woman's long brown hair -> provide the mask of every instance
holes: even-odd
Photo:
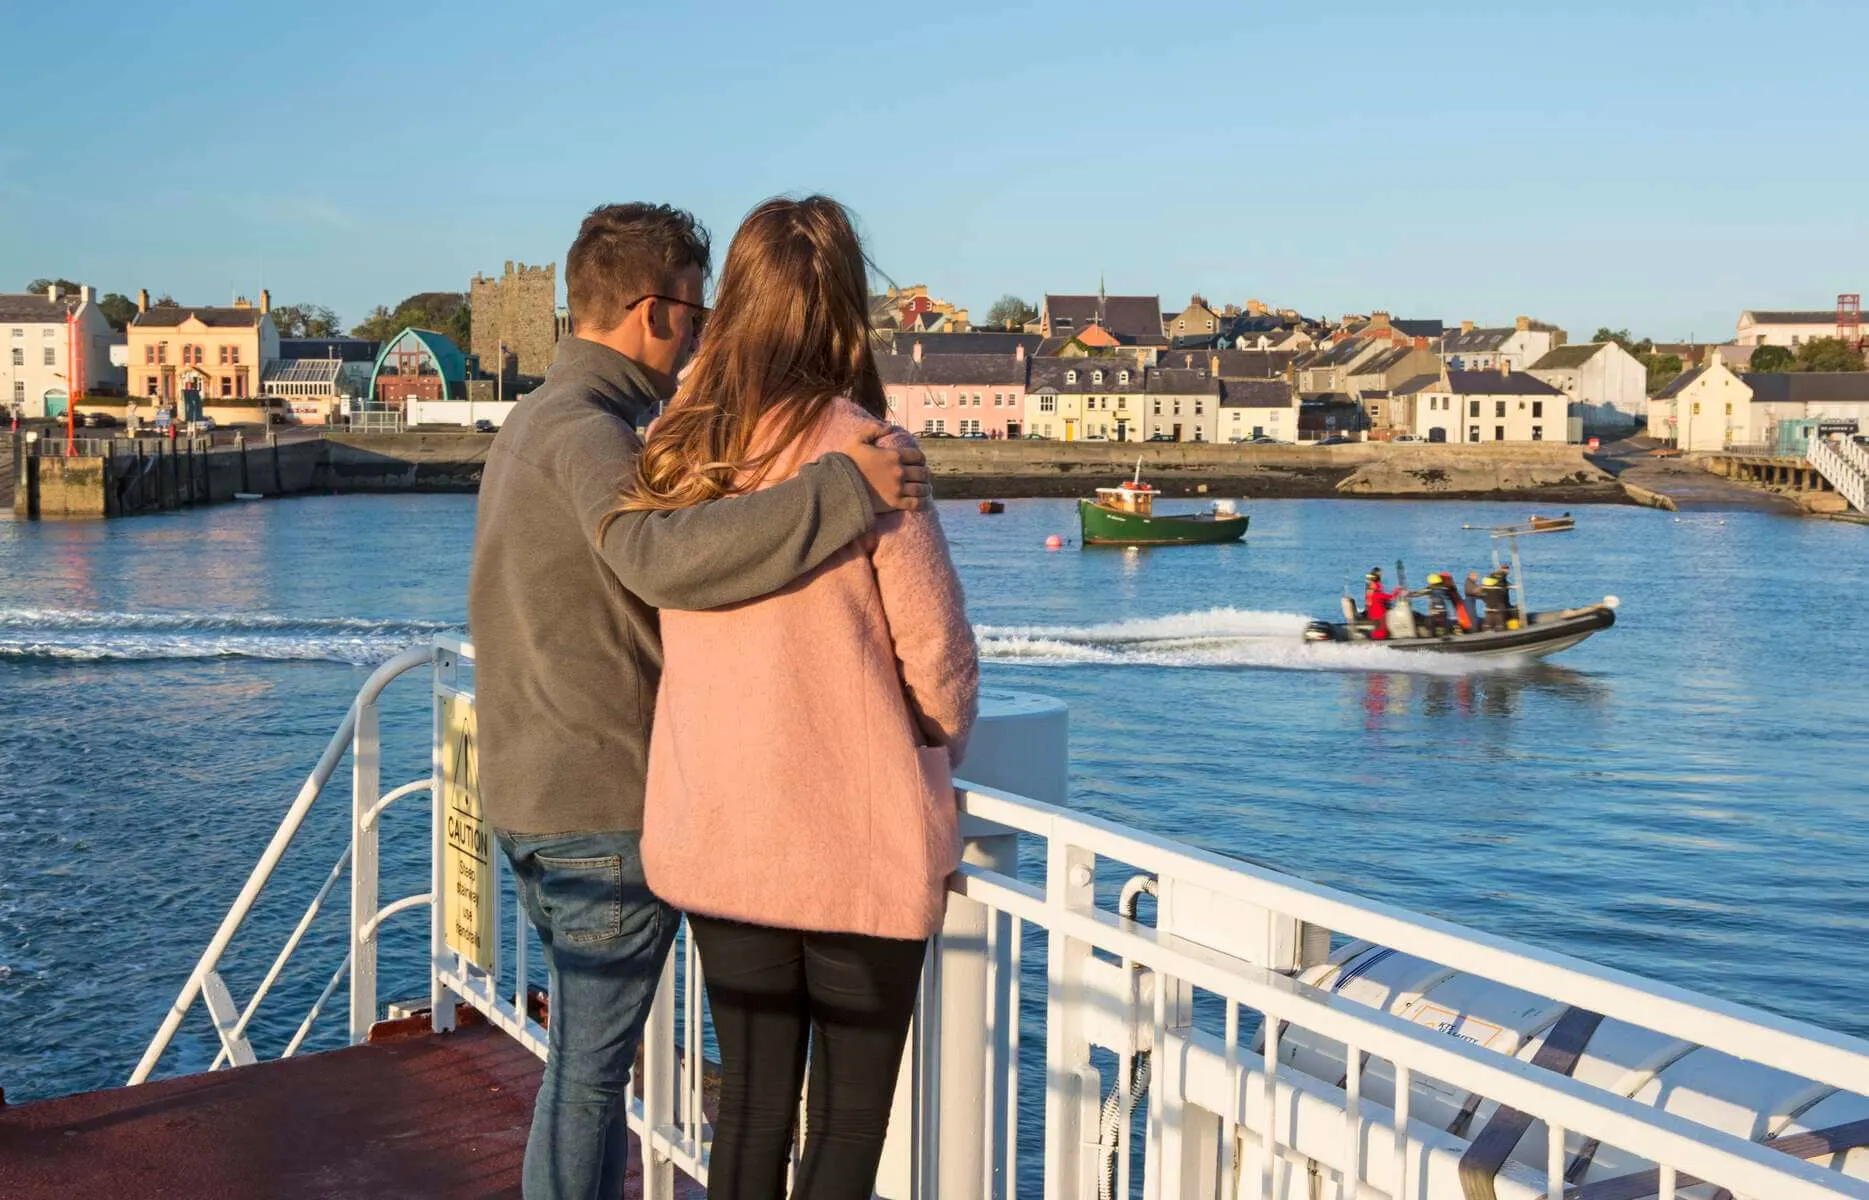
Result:
[[[698,355],[669,407],[655,423],[619,511],[681,508],[753,488],[777,460],[818,422],[834,399],[845,395],[880,419],[885,413],[884,393],[872,353],[867,260],[847,210],[829,197],[814,195],[801,200],[773,198],[754,208],[734,236]]]

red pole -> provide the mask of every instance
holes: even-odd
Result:
[[[76,313],[68,310],[67,320],[68,332],[67,387],[67,442],[66,453],[68,457],[75,455],[75,412],[77,403],[76,362]]]

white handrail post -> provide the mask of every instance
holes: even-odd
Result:
[[[1091,955],[1091,944],[1062,934],[1055,926],[1047,933],[1047,996],[1044,1200],[1092,1200],[1097,1195],[1096,1164],[1097,1116],[1102,1078],[1090,1062],[1090,1046],[1084,1026],[1085,966]],[[1057,916],[1071,910],[1088,911],[1094,908],[1095,852],[1071,844],[1062,836],[1048,837],[1045,894],[1048,908]]]
[[[679,1137],[676,1103],[675,1063],[675,1014],[674,961],[672,952],[664,963],[643,1036],[643,1077],[641,1081],[645,1130],[640,1142],[642,1169],[642,1200],[675,1200],[673,1162],[654,1145],[657,1136]],[[699,1050],[698,1038],[690,1046],[691,1053]]]
[[[380,795],[380,725],[376,696],[360,697],[352,745],[353,764],[352,843],[350,929],[351,973],[349,1016],[349,1040],[352,1045],[364,1042],[376,1017],[376,941],[371,926],[378,908],[378,851],[377,822],[365,822]]]
[[[431,847],[430,854],[431,894],[436,898],[430,909],[430,996],[431,1030],[436,1033],[451,1032],[455,1026],[454,996],[443,982],[442,970],[449,954],[445,931],[444,871],[446,802],[443,787],[443,685],[454,683],[459,664],[458,656],[453,650],[437,644],[434,649],[431,685]],[[521,994],[524,985],[523,938],[520,958]]]

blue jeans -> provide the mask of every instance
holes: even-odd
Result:
[[[645,884],[637,831],[555,834],[497,834],[516,877],[520,899],[539,936],[550,973],[549,1051],[524,1158],[523,1195],[528,1200],[614,1200],[622,1195],[628,1155],[628,1084],[646,1017],[680,919]]]

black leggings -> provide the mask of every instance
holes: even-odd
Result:
[[[690,927],[698,945],[722,1063],[722,1087],[709,1173],[709,1196],[715,1200],[781,1200],[809,1047],[810,1070],[804,1151],[791,1193],[795,1200],[868,1200],[873,1191],[907,1030],[914,1008],[927,942],[779,929],[690,916]]]

